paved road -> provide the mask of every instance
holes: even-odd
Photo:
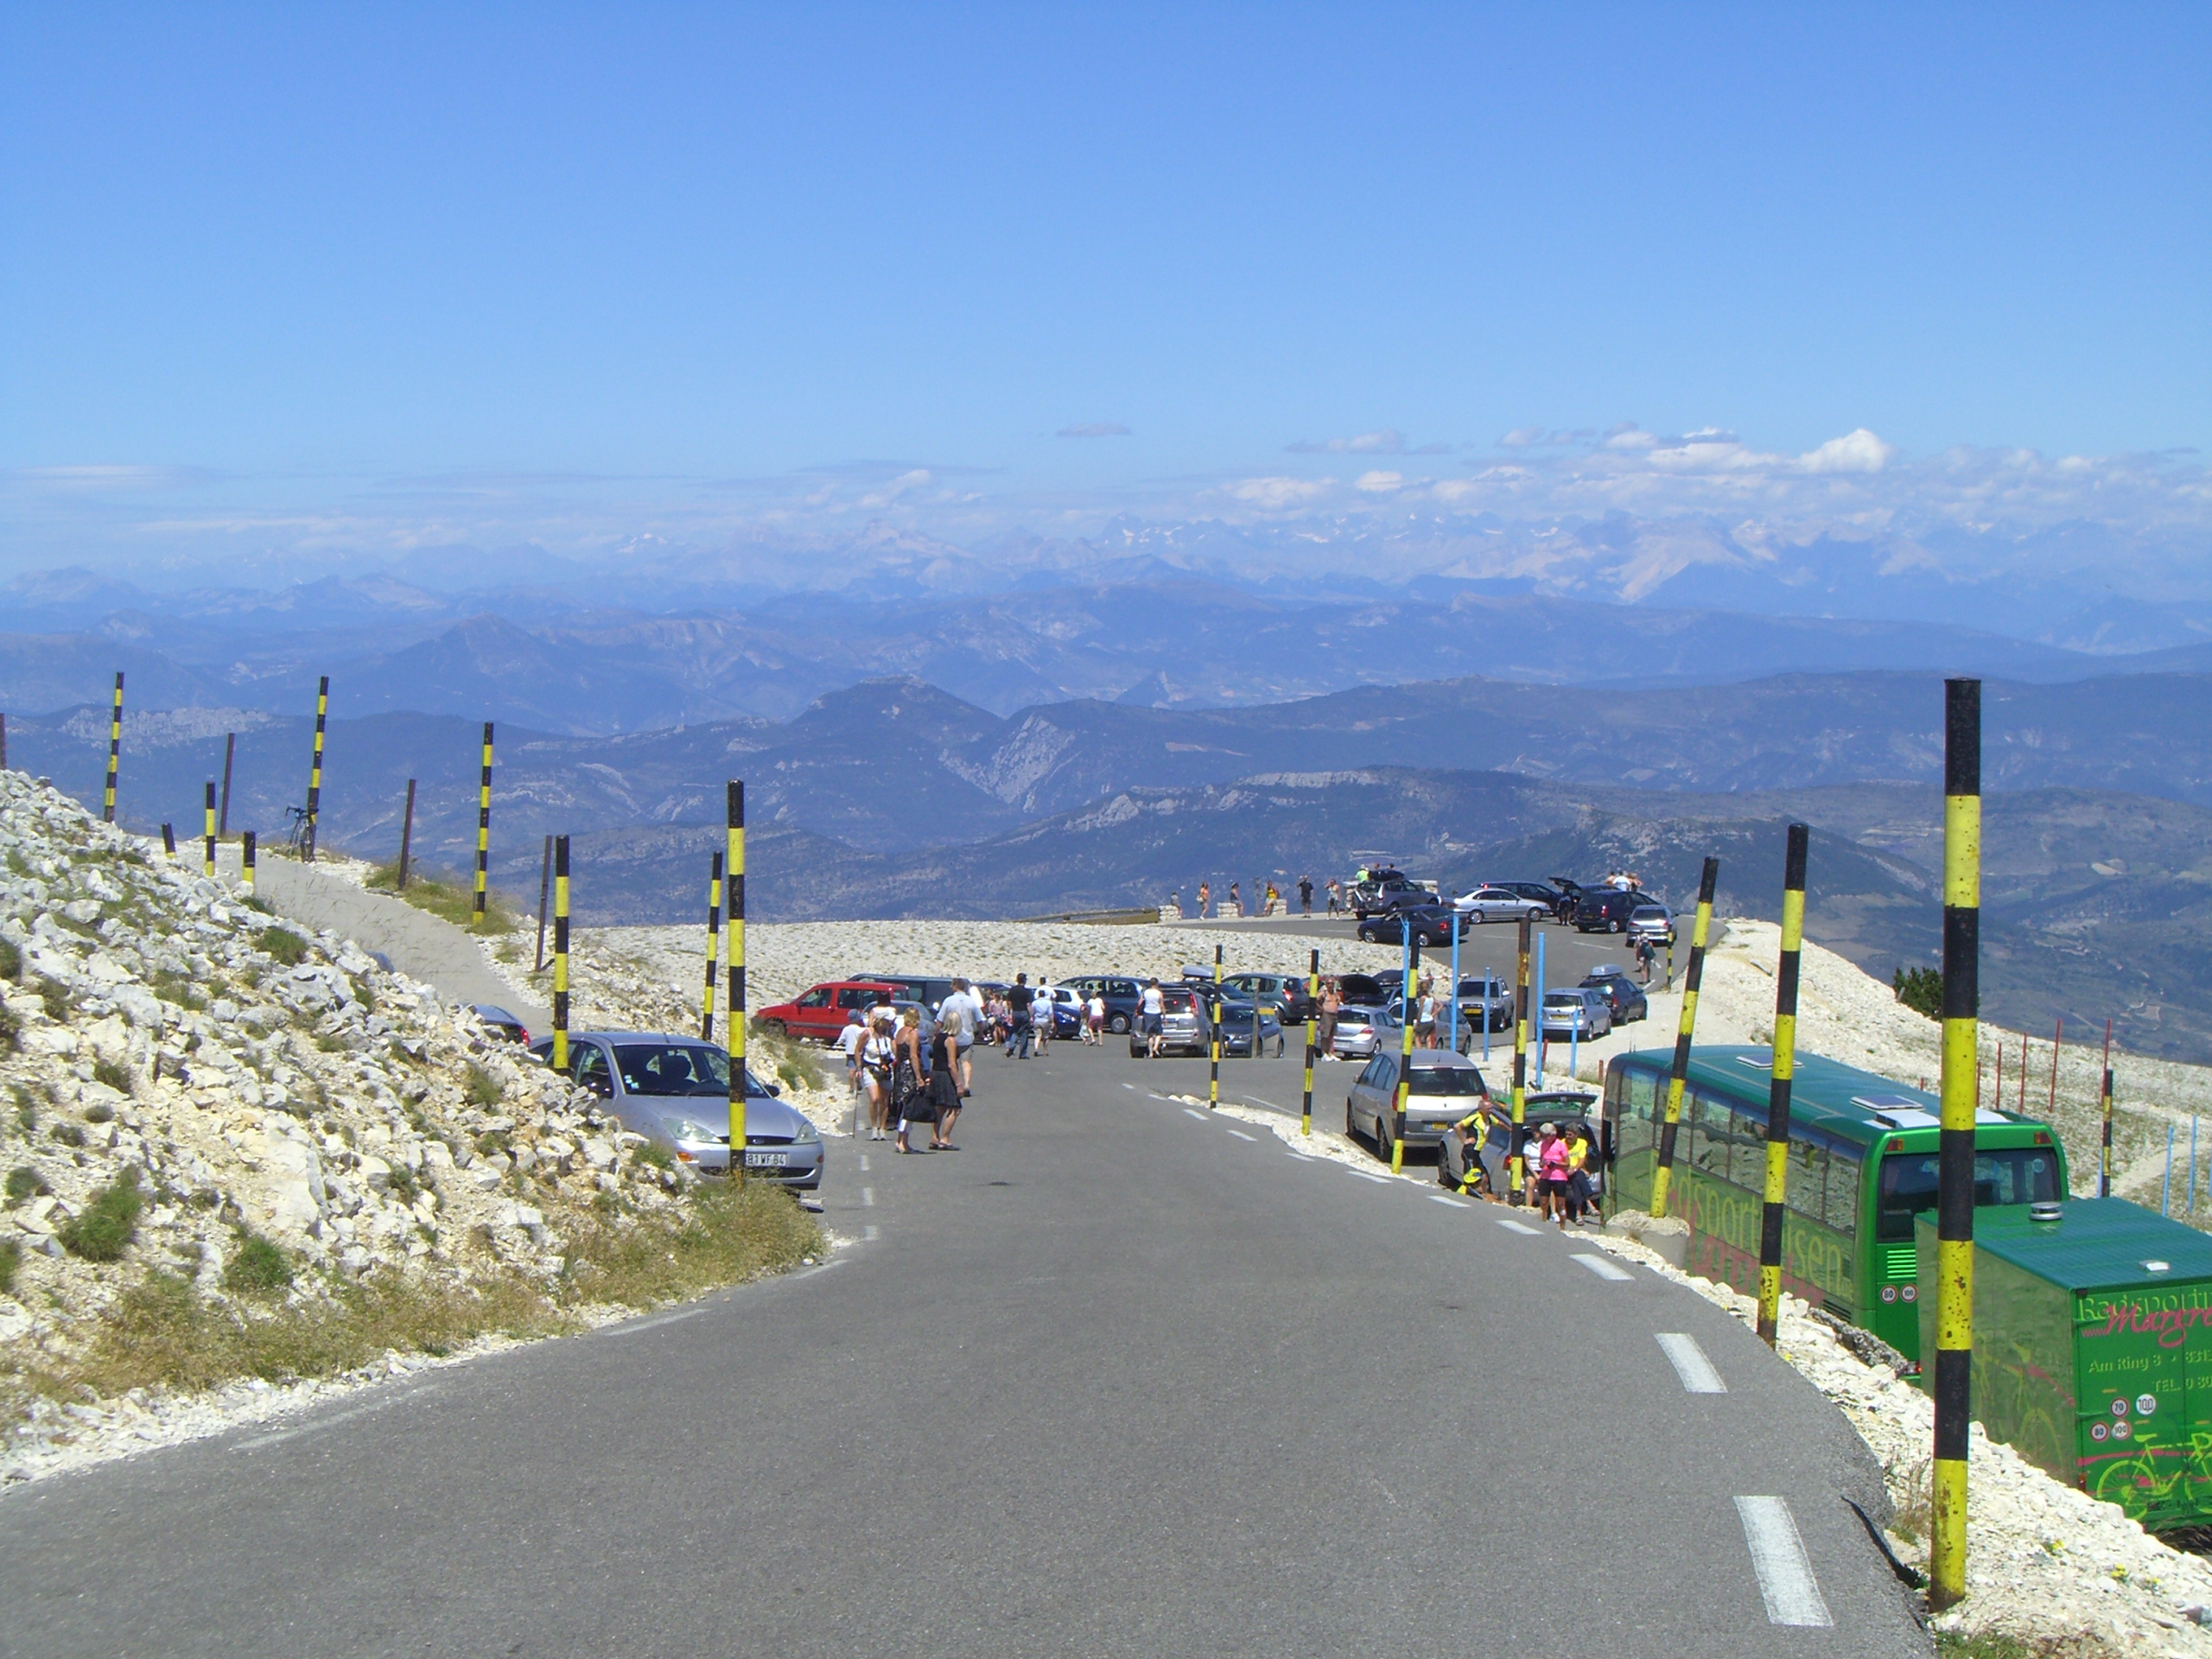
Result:
[[[1203,1062],[1139,1062],[1062,1043],[1041,1062],[984,1058],[961,1153],[899,1158],[885,1145],[836,1143],[826,1192],[830,1226],[857,1241],[827,1267],[583,1338],[499,1354],[296,1419],[0,1495],[0,1652],[10,1655],[523,1655],[1147,1656],[1541,1653],[1548,1656],[1925,1655],[1897,1586],[1843,1499],[1878,1490],[1879,1477],[1840,1416],[1732,1319],[1641,1269],[1600,1278],[1560,1236],[1508,1231],[1497,1211],[1294,1156],[1268,1133],[1159,1096],[1204,1084]],[[1295,1104],[1294,1062],[1229,1066],[1231,1089]],[[1658,1335],[1692,1340],[1727,1392],[1689,1393]]]

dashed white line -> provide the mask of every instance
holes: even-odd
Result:
[[[1379,1184],[1390,1184],[1390,1177],[1357,1169],[1347,1169],[1346,1173],[1362,1179]]]
[[[1185,1106],[1184,1109],[1186,1115],[1199,1122],[1203,1122],[1207,1121],[1206,1114]]]
[[[1300,1161],[1320,1161],[1313,1156],[1286,1148],[1287,1154]]]
[[[332,1414],[310,1423],[251,1438],[234,1444],[232,1449],[237,1451],[254,1449],[276,1444],[322,1430],[381,1410],[404,1399],[418,1398],[432,1390],[420,1389],[404,1395],[396,1395]]]
[[[1173,1097],[1153,1092],[1147,1091],[1147,1098],[1165,1103],[1173,1103]]]
[[[1463,1201],[1443,1194],[1429,1194],[1430,1201],[1456,1208],[1466,1208],[1471,1207]]]
[[[1660,1332],[1654,1335],[1688,1392],[1700,1394],[1726,1394],[1726,1385],[1694,1337],[1687,1333]]]
[[[1834,1623],[1820,1590],[1800,1534],[1785,1498],[1773,1496],[1738,1496],[1735,1500],[1770,1622],[1777,1625],[1830,1627]]]
[[[1125,1082],[1121,1085],[1128,1090],[1134,1091],[1136,1086],[1133,1084]]]
[[[1630,1281],[1634,1275],[1604,1255],[1585,1253],[1576,1253],[1572,1258],[1600,1278],[1610,1281],[1623,1282]]]
[[[1256,1143],[1255,1137],[1233,1128],[1227,1131],[1230,1135],[1250,1143]]]
[[[874,1224],[871,1224],[864,1225],[863,1242],[876,1242],[880,1237],[880,1229]]]
[[[1507,1217],[1496,1217],[1496,1224],[1505,1230],[1524,1236],[1534,1236],[1538,1235],[1539,1230]]]
[[[861,1153],[859,1156],[859,1168],[861,1173],[868,1173],[870,1169],[870,1164],[868,1155]]]
[[[865,1185],[860,1190],[863,1207],[873,1207],[875,1202],[873,1186]]]

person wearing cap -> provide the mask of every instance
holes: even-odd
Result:
[[[1494,1202],[1497,1198],[1488,1169],[1481,1155],[1493,1122],[1484,1103],[1452,1126],[1460,1138],[1464,1160],[1464,1175],[1458,1190],[1461,1196],[1478,1195]]]
[[[1555,1123],[1548,1122],[1540,1126],[1538,1144],[1532,1161],[1536,1165],[1540,1185],[1538,1189],[1543,1213],[1547,1219],[1555,1220],[1561,1230],[1566,1230],[1569,1170],[1567,1149]]]

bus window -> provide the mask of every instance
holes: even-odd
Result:
[[[1700,1094],[1692,1093],[1685,1101],[1684,1119],[1695,1124],[1693,1164],[1698,1170],[1717,1179],[1728,1180],[1729,1130],[1731,1114],[1725,1103],[1708,1100]]]
[[[1932,1151],[1891,1155],[1884,1160],[1880,1173],[1878,1239],[1885,1242],[1910,1242],[1914,1237],[1914,1217],[1936,1207],[1939,1176],[1939,1154]],[[2019,1147],[1977,1152],[1975,1158],[1975,1205],[2030,1203],[2059,1198],[2056,1156],[2049,1148]]]
[[[1730,1132],[1732,1144],[1729,1160],[1729,1179],[1737,1185],[1755,1192],[1764,1192],[1765,1181],[1765,1145],[1764,1120],[1739,1110],[1732,1114]]]
[[[1827,1147],[1805,1141],[1792,1141],[1789,1162],[1787,1200],[1789,1208],[1811,1221],[1825,1224],[1824,1186],[1828,1167],[1828,1152]]]
[[[1832,1148],[1829,1152],[1825,1205],[1825,1224],[1849,1236],[1855,1235],[1859,1210],[1862,1167],[1860,1161],[1840,1148]]]

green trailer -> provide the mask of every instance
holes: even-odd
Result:
[[[1989,1433],[2057,1478],[2118,1505],[2153,1531],[2212,1523],[2212,1237],[2121,1199],[2078,1199],[2058,1203],[1976,1208],[1971,1414]],[[1922,1351],[1933,1352],[1936,1310],[1935,1217],[1916,1218]]]

